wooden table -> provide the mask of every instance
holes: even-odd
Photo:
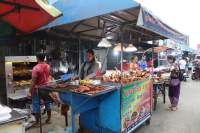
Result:
[[[159,96],[160,92],[162,93],[163,97],[163,102],[165,105],[166,101],[166,86],[165,82],[166,84],[165,80],[160,80],[162,81],[154,81],[153,84],[153,91],[154,105],[154,112],[156,110],[157,102],[158,94]],[[159,91],[157,93],[157,87]]]

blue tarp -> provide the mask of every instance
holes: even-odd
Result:
[[[103,15],[122,10],[126,10],[132,8],[140,6],[141,5],[133,0],[57,0],[57,2],[54,1],[56,0],[53,0],[54,6],[63,13],[63,16],[57,19],[51,23],[41,29],[48,28],[60,25],[67,24],[94,17]],[[145,29],[153,32],[166,38],[173,39],[181,43],[182,44],[186,44],[187,42],[187,36],[184,35],[168,26],[158,18],[151,13],[147,10],[142,7],[141,6],[140,14],[139,12],[137,26],[141,27]]]
[[[102,15],[113,12],[127,9],[139,6],[139,4],[133,0],[58,0],[55,4],[54,2],[54,6],[63,13],[63,16],[62,16],[43,28],[47,28],[56,26],[58,25],[67,24],[78,21]]]

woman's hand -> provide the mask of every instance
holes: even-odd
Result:
[[[71,77],[72,82],[73,81],[76,80],[76,77]]]
[[[29,91],[27,97],[30,98],[32,97],[32,94],[30,90]]]

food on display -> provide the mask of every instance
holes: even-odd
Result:
[[[127,84],[135,81],[142,80],[150,76],[150,73],[146,71],[138,71],[140,70],[136,71],[128,73],[128,72],[121,74],[121,72],[117,71],[113,71],[105,74],[103,77],[103,82],[109,82],[120,83],[121,79],[123,84]]]
[[[85,85],[92,84],[92,80],[80,80],[79,84],[80,82],[80,85]]]
[[[81,85],[97,85],[101,83],[100,80],[80,80],[79,83]]]
[[[64,88],[69,87],[69,84],[65,83],[61,84],[57,84],[56,88]]]
[[[97,93],[105,90],[106,88],[102,86],[87,85],[80,85],[79,87],[73,90],[73,92],[82,93],[88,94],[92,94],[93,95]]]
[[[19,81],[13,81],[13,87],[20,87],[29,86],[31,84],[31,80],[21,80]]]
[[[16,70],[16,67],[13,71],[13,76],[21,76],[19,77],[27,76],[31,75],[31,71],[27,69],[23,69],[22,67],[22,69],[18,68]]]

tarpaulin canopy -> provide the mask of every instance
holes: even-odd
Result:
[[[88,0],[86,5],[84,0],[59,0],[53,5],[58,9],[63,12],[63,16],[46,26],[41,29],[52,28],[54,32],[61,34],[70,35],[67,33],[74,33],[79,36],[86,36],[90,38],[101,38],[106,34],[111,33],[118,33],[120,27],[124,26],[126,30],[127,29],[133,33],[133,37],[140,39],[138,40],[144,39],[142,41],[170,38],[179,40],[180,41],[185,41],[185,36],[168,26],[166,24],[150,13],[133,0],[100,0],[102,1],[96,0]]]
[[[14,27],[19,31],[25,33],[29,33],[47,24],[52,21],[56,18],[60,16],[62,13],[57,9],[51,5],[49,5],[47,0],[0,0],[0,20],[2,20],[5,22],[6,22]]]

